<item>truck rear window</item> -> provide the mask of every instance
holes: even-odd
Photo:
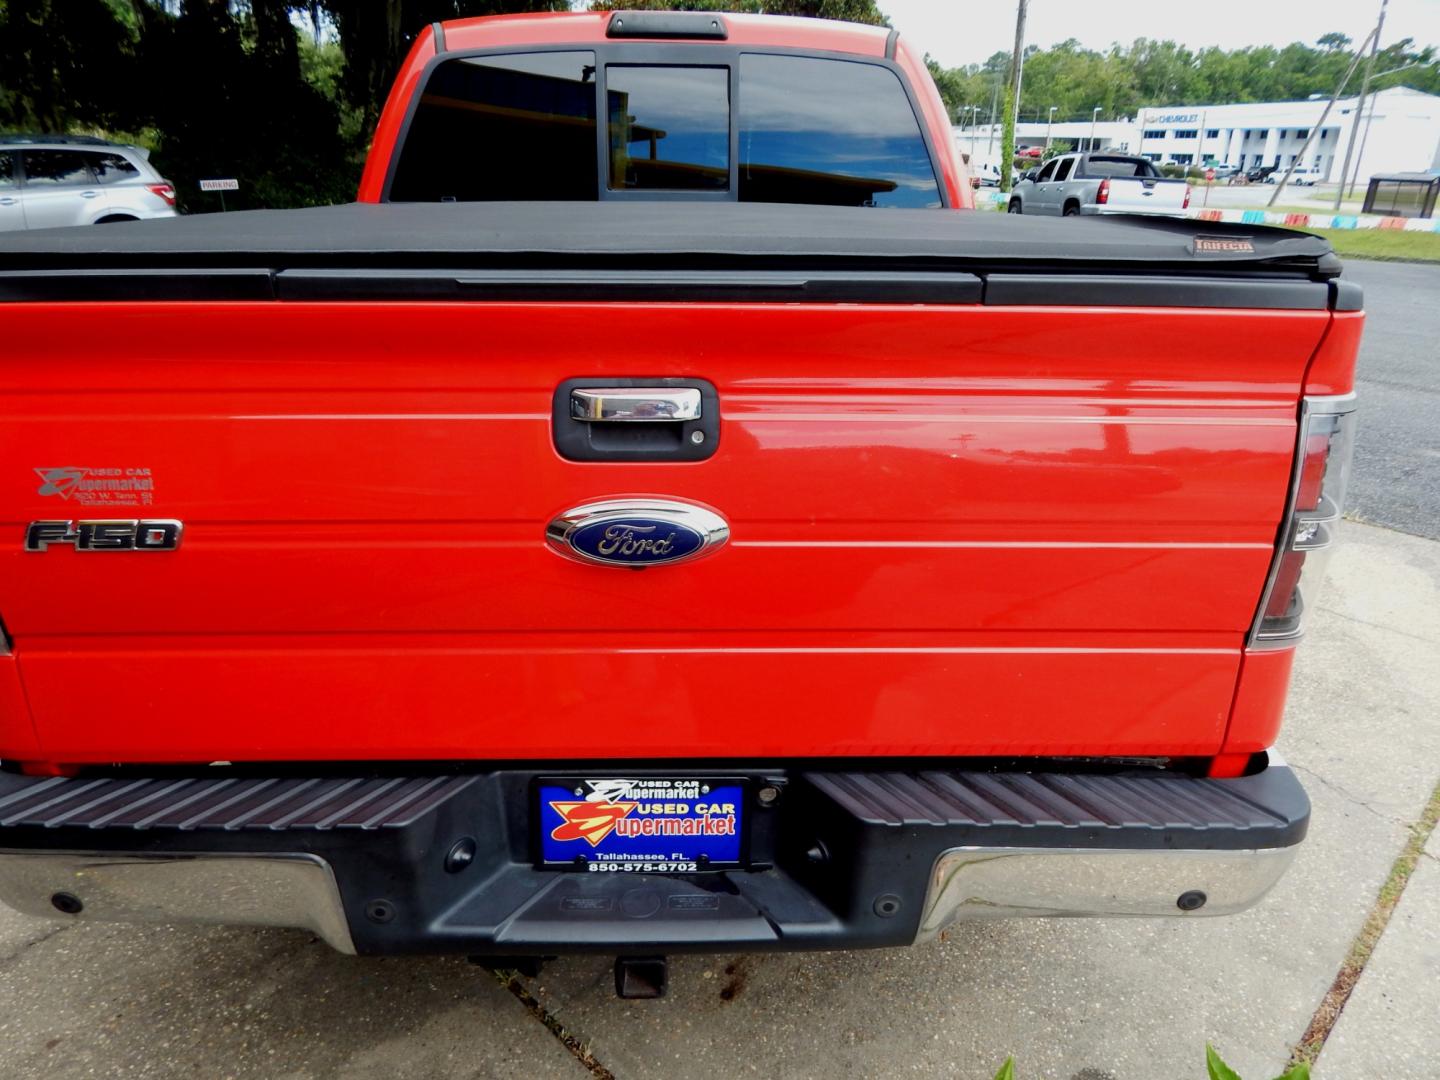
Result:
[[[594,52],[576,51],[489,56],[447,61],[436,68],[425,87],[404,141],[390,192],[392,201],[593,200],[597,197]]]
[[[692,192],[742,201],[889,207],[940,207],[943,201],[927,145],[903,83],[894,71],[874,63],[780,54],[743,54],[729,63],[603,63],[598,72],[605,92],[604,146],[597,141],[597,60],[595,51],[565,51],[459,58],[438,64],[425,86],[403,139],[388,198],[392,201],[585,200],[647,192]],[[732,64],[738,64],[738,101],[731,102]],[[738,161],[731,161],[731,145],[738,145]]]
[[[607,65],[606,78],[611,190],[695,190],[723,190],[729,187],[729,70],[723,67]]]
[[[781,55],[751,54],[741,56],[739,86],[740,201],[939,208],[941,204],[938,184],[916,116],[899,78],[887,68],[859,62]]]
[[[1149,161],[1120,158],[1090,157],[1086,166],[1086,175],[1094,177],[1138,178],[1154,177],[1158,175]]]

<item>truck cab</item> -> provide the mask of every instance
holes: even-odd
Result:
[[[697,13],[619,12],[494,17],[434,25],[418,36],[382,114],[357,194],[360,202],[619,200],[666,200],[810,203],[883,208],[972,208],[971,186],[952,141],[946,109],[923,62],[904,38],[892,30],[819,20]]]

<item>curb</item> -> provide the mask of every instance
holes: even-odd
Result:
[[[1440,233],[1440,219],[1406,218],[1371,215],[1320,213],[1287,213],[1258,210],[1234,209],[1191,208],[1184,213],[1186,217],[1195,219],[1246,224],[1261,224],[1305,228],[1362,230],[1371,229],[1428,233]]]
[[[1403,218],[1380,215],[1278,212],[1256,209],[1230,208],[1192,208],[1183,212],[1185,218],[1250,225],[1272,225],[1297,228],[1340,229],[1362,230],[1376,229],[1426,233],[1440,233],[1440,219]],[[1004,210],[1009,196],[1003,192],[982,190],[975,193],[977,209]]]

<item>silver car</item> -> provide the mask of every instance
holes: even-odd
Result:
[[[9,135],[0,134],[0,232],[177,216],[174,187],[149,164],[146,150],[89,137]]]

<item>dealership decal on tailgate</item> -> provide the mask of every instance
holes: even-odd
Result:
[[[546,780],[538,784],[541,860],[547,865],[581,866],[593,872],[681,873],[738,865],[741,861],[741,817],[744,789],[739,781],[692,779],[604,779]]]

